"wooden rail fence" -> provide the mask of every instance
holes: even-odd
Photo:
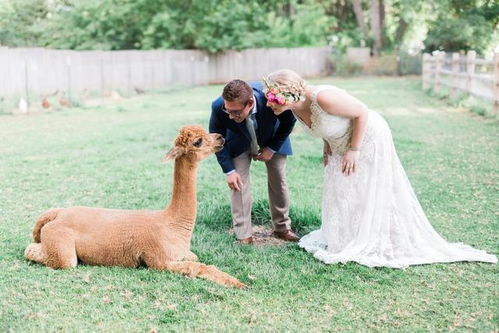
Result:
[[[443,87],[449,88],[449,98],[455,98],[460,91],[478,98],[490,101],[492,105],[493,114],[499,114],[499,52],[496,52],[492,60],[477,58],[476,51],[469,51],[465,54],[455,53],[451,54],[437,51],[432,54],[424,54],[422,66],[422,79],[423,89],[431,89],[436,93],[443,93]]]

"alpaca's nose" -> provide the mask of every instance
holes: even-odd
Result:
[[[225,140],[221,134],[217,133],[212,133],[212,136],[213,134],[215,140],[223,142],[222,143],[222,145],[225,141]]]
[[[222,150],[223,147],[225,143],[225,140],[222,135],[217,133],[214,138],[214,148],[218,151]]]
[[[218,147],[221,150],[223,147],[225,143],[225,139],[223,137],[221,137],[217,139],[218,143],[217,141],[218,145],[217,149]]]

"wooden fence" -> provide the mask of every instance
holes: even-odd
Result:
[[[464,55],[457,53],[448,54],[444,52],[434,52],[432,55],[428,54],[423,54],[422,77],[423,89],[431,89],[437,93],[442,93],[443,87],[449,88],[449,98],[455,98],[459,91],[490,101],[495,115],[499,114],[499,53],[495,53],[493,59],[489,60],[477,58],[475,51],[469,51]]]
[[[291,68],[306,77],[323,76],[328,74],[330,67],[330,51],[329,47],[300,48],[251,49],[239,52],[229,51],[215,55],[196,50],[108,51],[88,51],[54,50],[35,48],[23,49],[0,47],[0,96],[24,96],[29,102],[30,96],[49,94],[62,91],[69,95],[86,90],[103,92],[113,90],[129,91],[161,88],[172,85],[202,85],[212,83],[223,83],[235,77],[248,80],[260,79],[264,75],[279,68]]]

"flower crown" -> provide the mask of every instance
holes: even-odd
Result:
[[[268,89],[264,90],[267,100],[271,103],[275,103],[279,105],[283,105],[287,102],[296,102],[305,100],[305,96],[292,93],[291,92],[281,91],[276,83],[273,82],[269,79],[264,77],[263,80],[267,88]]]

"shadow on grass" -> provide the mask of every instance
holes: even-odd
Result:
[[[197,223],[215,231],[223,231],[232,227],[232,220],[230,204],[223,204],[201,208],[198,215]],[[290,209],[290,218],[292,222],[292,228],[298,233],[302,234],[318,228],[320,225],[320,217],[314,212],[304,209],[296,209],[292,207]],[[270,214],[268,200],[258,200],[252,204],[252,219],[253,225],[264,225],[270,228],[272,224]]]

